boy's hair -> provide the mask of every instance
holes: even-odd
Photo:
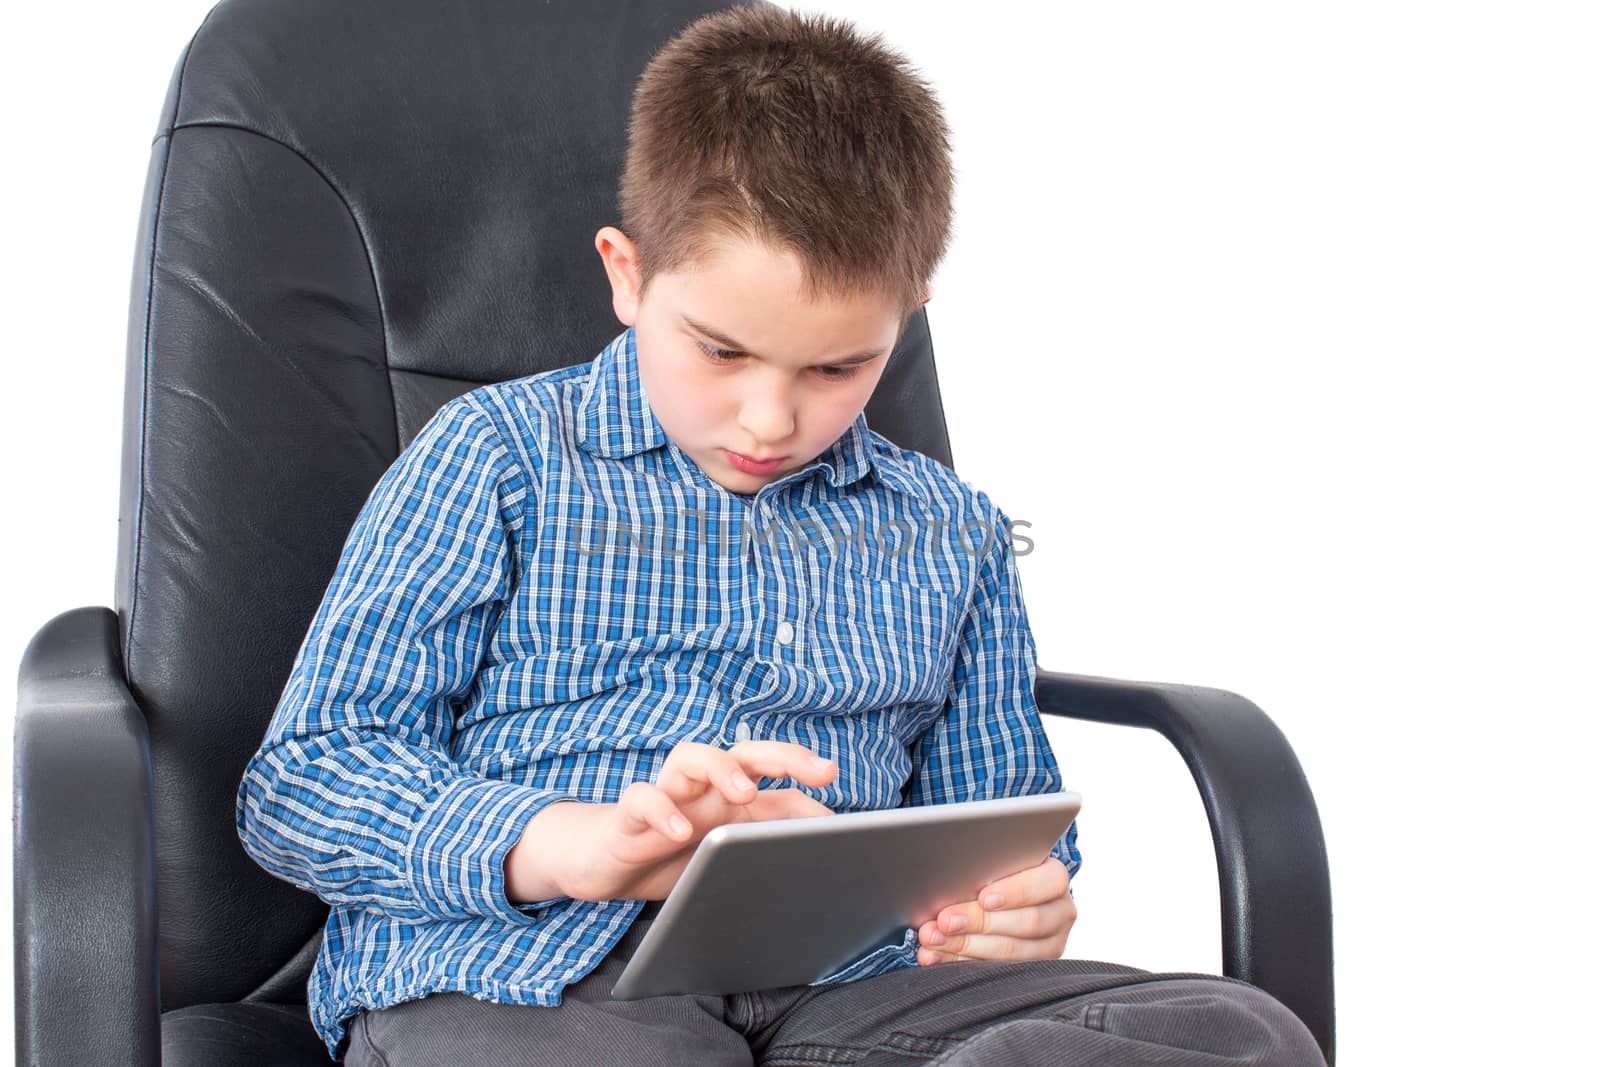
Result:
[[[641,281],[702,262],[720,236],[737,236],[795,252],[802,264],[806,299],[876,293],[894,300],[905,318],[918,307],[946,247],[951,221],[953,176],[946,123],[933,90],[877,35],[866,38],[844,21],[762,5],[736,7],[700,17],[662,47],[643,72],[634,92],[626,163],[619,190],[623,230],[637,246]]]

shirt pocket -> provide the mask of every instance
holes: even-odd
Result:
[[[811,589],[811,658],[814,669],[834,689],[830,702],[840,711],[942,701],[947,692],[956,610],[954,594],[939,588],[865,573],[837,559],[813,551],[808,555]]]

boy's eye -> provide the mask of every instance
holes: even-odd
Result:
[[[830,380],[842,381],[851,378],[859,372],[859,365],[854,366],[828,366],[816,368],[821,376]],[[737,359],[740,353],[713,347],[696,340],[696,345],[712,360],[719,363],[730,363]]]
[[[719,362],[731,362],[736,355],[736,353],[706,345],[702,342],[696,341],[697,346],[711,358]]]

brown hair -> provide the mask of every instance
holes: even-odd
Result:
[[[946,249],[951,220],[953,179],[947,127],[933,90],[877,35],[865,38],[844,19],[799,14],[764,4],[735,7],[700,17],[660,49],[640,76],[633,99],[626,164],[619,189],[622,229],[636,245],[643,286],[656,275],[701,263],[720,236],[735,235],[796,253],[802,265],[807,299],[878,292],[898,303],[904,317],[921,305],[927,284]]]

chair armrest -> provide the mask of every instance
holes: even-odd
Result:
[[[1198,686],[1130,681],[1039,670],[1036,676],[1036,699],[1041,712],[1089,721],[1148,728],[1160,732],[1178,749],[1200,790],[1210,823],[1220,872],[1224,974],[1261,987],[1294,1011],[1314,1034],[1330,1065],[1334,1062],[1334,1003],[1330,880],[1322,828],[1312,793],[1291,746],[1276,725],[1253,702],[1228,691]]]
[[[114,1063],[156,1067],[160,1061],[160,1014],[151,757],[146,719],[123,679],[116,613],[101,606],[66,611],[39,629],[21,661],[14,733],[13,838],[14,842],[15,1016],[17,1063],[31,1065]]]

